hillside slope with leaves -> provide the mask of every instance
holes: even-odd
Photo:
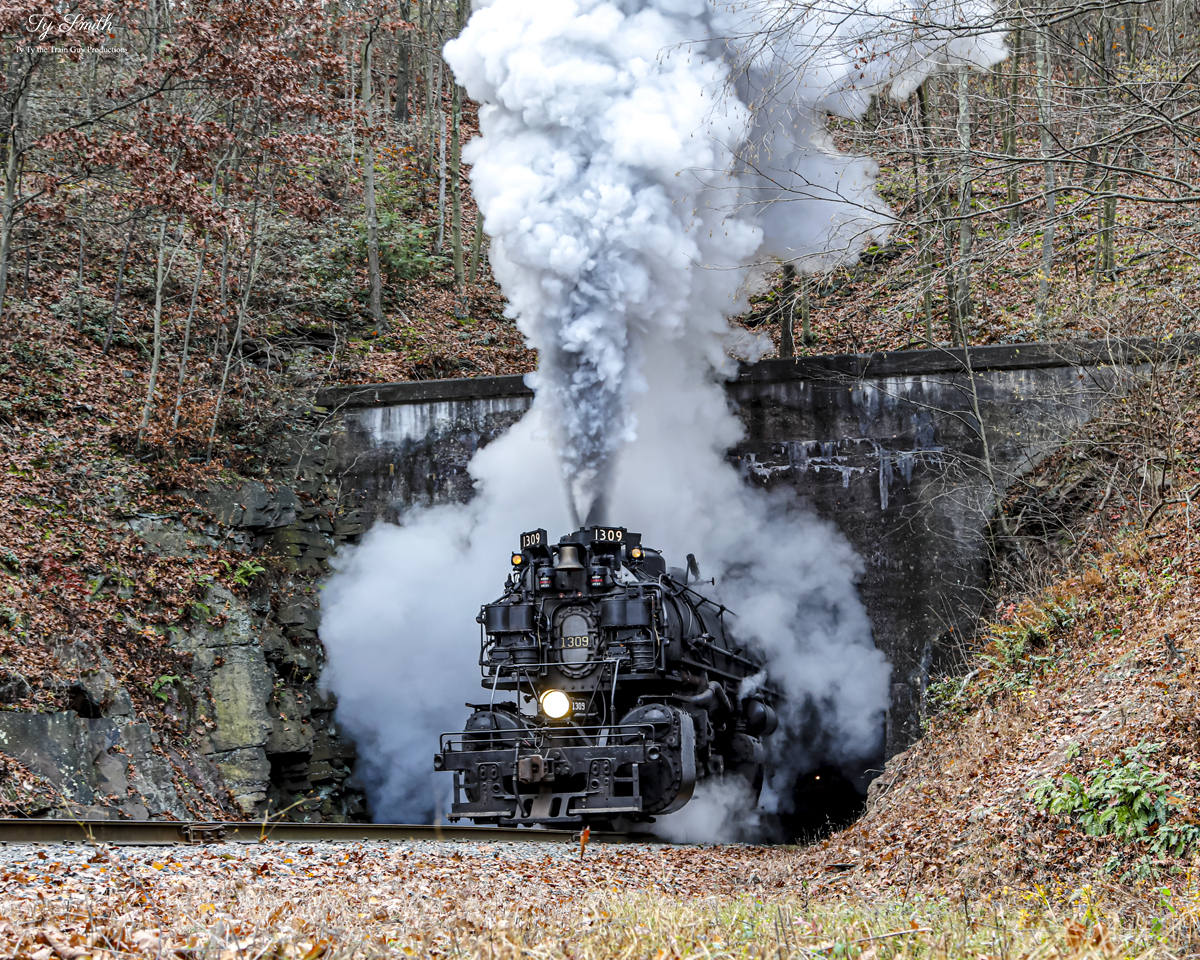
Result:
[[[1016,533],[997,569],[1004,587],[994,617],[965,656],[961,671],[930,684],[927,700],[928,726],[923,740],[892,760],[872,787],[867,812],[857,824],[814,845],[801,859],[810,865],[841,861],[846,870],[823,883],[874,891],[1012,889],[1076,891],[1086,888],[1150,892],[1147,884],[1185,885],[1200,846],[1200,557],[1196,542],[1194,499],[1200,486],[1200,396],[1196,371],[1184,366],[1167,372],[1098,420],[1009,494],[1005,510]]]
[[[295,806],[302,816],[345,816],[352,804],[332,808],[298,767],[313,743],[314,678],[320,662],[311,594],[325,557],[304,556],[309,545],[351,528],[317,478],[301,486],[297,449],[319,445],[324,423],[311,401],[321,385],[525,373],[537,362],[510,317],[488,267],[486,240],[455,145],[478,131],[475,106],[457,101],[436,51],[465,10],[432,4],[415,24],[392,16],[373,70],[363,44],[388,17],[325,20],[308,11],[309,42],[298,45],[284,6],[256,0],[254,23],[215,2],[196,5],[177,42],[223,64],[240,85],[263,81],[264,98],[210,109],[212,70],[181,66],[173,49],[155,47],[160,27],[131,8],[118,30],[122,42],[146,44],[147,70],[125,77],[116,61],[98,61],[112,74],[73,109],[103,112],[109,140],[63,134],[59,115],[34,104],[20,155],[46,169],[19,181],[0,336],[0,448],[6,458],[0,514],[0,707],[21,715],[137,718],[154,736],[147,749],[177,781],[189,815],[208,817]],[[974,245],[969,276],[979,310],[949,324],[954,241],[948,216],[953,145],[911,149],[915,103],[877,106],[862,127],[837,126],[841,146],[883,156],[881,191],[901,216],[891,245],[867,250],[858,265],[805,280],[815,353],[943,344],[958,335],[975,344],[1067,335],[1162,335],[1190,329],[1196,248],[1189,208],[1178,196],[1164,209],[1124,199],[1106,234],[1086,227],[1100,202],[1086,178],[1059,193],[1059,255],[1045,281],[1057,294],[1051,318],[1035,318],[1044,195],[1037,182],[1016,182],[1014,171],[1039,162],[1035,124],[1017,123],[1002,155],[986,146],[1002,132],[984,112],[967,124]],[[1005,553],[997,573],[1020,600],[999,624],[989,666],[967,663],[919,751],[940,749],[943,725],[969,705],[967,723],[1033,706],[1017,681],[988,678],[1026,675],[1026,662],[1062,672],[1073,660],[1048,654],[1021,630],[1051,617],[1057,644],[1080,630],[1108,636],[1086,593],[1128,574],[1050,574],[1090,558],[1096,538],[1122,551],[1124,523],[1178,524],[1164,482],[1194,460],[1186,429],[1151,443],[1133,420],[1119,429],[1144,447],[1140,461],[1113,436],[1095,439],[1081,458],[1067,450],[1010,496],[1010,527],[1029,542]],[[214,747],[210,672],[236,665],[213,639],[247,611],[274,626],[268,713],[255,719],[278,752],[248,773],[236,746]],[[1169,747],[1152,738],[1116,744],[1102,757],[1075,756],[1041,795],[1054,816],[1086,817],[1103,760],[1149,779]],[[204,494],[215,488],[240,497],[295,492],[288,535],[279,516],[239,527]],[[782,321],[799,307],[797,290],[777,281],[756,291],[741,323],[781,341]],[[10,796],[24,813],[62,808],[51,782],[13,760],[3,777],[31,786]],[[1141,156],[1188,176],[1196,159],[1164,138],[1144,138]],[[197,758],[224,753],[244,784],[227,795]],[[30,83],[78,83],[73,61],[58,75],[30,60]],[[934,120],[943,141],[954,120],[946,77]],[[266,44],[280,71],[254,76]],[[1015,195],[1025,213],[1007,217],[995,202]],[[125,96],[146,97],[147,113],[125,114]],[[301,130],[264,141],[263,122]],[[367,291],[380,270],[385,279],[378,311]],[[1148,833],[1169,835],[1175,824],[1157,813]],[[366,225],[367,181],[375,204],[375,240]],[[100,793],[96,805],[122,811],[124,797]],[[978,106],[996,77],[971,80]],[[320,759],[344,776],[348,755]],[[1101,255],[1117,257],[1112,270],[1088,264]],[[1160,81],[1129,75],[1144,93]],[[1147,579],[1184,576],[1145,568]],[[171,77],[189,88],[151,83]]]

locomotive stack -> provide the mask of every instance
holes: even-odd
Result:
[[[523,534],[503,596],[481,610],[481,673],[489,701],[475,705],[463,731],[442,736],[434,767],[455,774],[450,819],[471,818],[475,823],[621,826],[678,810],[689,800],[698,780],[742,776],[755,795],[762,785],[765,755],[762,740],[777,728],[777,694],[766,681],[763,660],[731,639],[725,624],[726,608],[700,592],[695,561],[689,556],[688,571],[668,570],[660,552],[641,545],[641,536],[619,527],[590,526],[550,543],[544,529]]]

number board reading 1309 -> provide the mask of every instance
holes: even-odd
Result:
[[[523,533],[520,538],[522,550],[527,550],[531,548],[542,547],[547,544],[547,534],[546,529],[539,529],[532,531]]]
[[[612,543],[617,544],[624,543],[627,531],[623,528],[615,528],[595,526],[592,530],[592,541],[598,543]],[[538,529],[522,533],[520,539],[521,551],[544,547],[548,544],[546,529]]]

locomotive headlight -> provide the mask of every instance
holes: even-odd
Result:
[[[571,699],[561,690],[549,689],[542,694],[539,701],[543,713],[551,719],[562,719],[570,713],[571,707]]]

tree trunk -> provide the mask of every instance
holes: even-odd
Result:
[[[949,187],[953,148],[947,146],[945,170],[938,161],[935,130],[929,118],[940,116],[937,100],[937,82],[931,78],[931,83],[927,85],[925,110],[926,128],[929,138],[927,157],[930,185],[929,207],[934,213],[932,230],[934,237],[940,237],[944,252],[945,266],[943,272],[948,327],[952,344],[959,344],[960,325],[958,317],[957,274],[953,257],[956,241],[955,221],[950,208],[951,191]],[[933,262],[933,250],[931,244],[930,255],[930,289],[932,293],[936,269]]]
[[[922,90],[918,88],[916,101],[918,114],[915,139],[916,147],[912,152],[918,252],[918,276],[922,279],[923,289],[922,301],[925,324],[925,336],[927,341],[932,341],[932,303],[927,278],[926,249],[928,245],[927,226],[925,219],[924,191],[921,176],[921,166],[924,142],[921,119]]]
[[[477,210],[476,217],[476,223],[472,241],[470,265],[468,279],[468,284],[472,285],[477,282],[479,270],[483,235],[483,214]]]
[[[1103,196],[1098,206],[1098,232],[1096,270],[1097,277],[1112,278],[1115,274],[1115,257],[1114,236],[1117,204],[1115,196]],[[1102,194],[1111,192],[1115,186],[1111,181],[1110,175],[1106,175],[1099,186]],[[1105,145],[1102,162],[1107,171],[1110,163],[1110,147]]]
[[[1127,4],[1125,9],[1126,15],[1124,19],[1127,53],[1127,68],[1131,71],[1135,68],[1137,59],[1137,41],[1140,24],[1140,4]]]
[[[811,293],[811,278],[805,273],[800,279],[800,295],[799,299],[802,331],[801,341],[807,346],[814,344],[816,339],[811,329],[810,317],[811,309],[810,299]]]
[[[919,209],[922,215],[919,225],[920,270],[923,275],[922,303],[925,319],[926,342],[933,343],[933,288],[934,284],[933,239],[936,235],[935,212],[936,169],[932,157],[932,139],[929,127],[929,108],[927,88],[927,80],[917,88],[918,131],[919,154],[925,165],[928,194],[922,195],[919,171],[914,163],[914,173],[919,199]]]
[[[1014,30],[1013,48],[1011,59],[1011,74],[1003,132],[1004,142],[1004,153],[1009,158],[1009,170],[1007,174],[1007,185],[1008,223],[1013,230],[1019,228],[1021,217],[1019,184],[1020,180],[1020,168],[1017,144],[1017,122],[1019,83],[1019,62],[1021,42],[1021,30]]]
[[[219,310],[223,311],[227,303],[228,291],[228,273],[230,237],[227,231],[223,237],[221,267],[218,282],[218,294]]]
[[[377,211],[375,189],[375,157],[372,143],[368,141],[364,150],[364,202],[367,225],[368,270],[370,287],[370,295],[369,310],[374,323],[386,327],[387,323],[383,315],[381,302],[382,292]]]
[[[82,186],[81,208],[79,230],[78,273],[78,309],[76,330],[81,332],[83,323],[84,283],[85,249],[85,229],[87,209],[87,184],[86,179]]]
[[[445,209],[447,178],[447,123],[441,100],[444,69],[442,62],[439,58],[436,94],[438,149],[439,156],[438,171],[437,230],[435,253],[441,254],[444,246],[445,232]]]
[[[1098,207],[1098,226],[1096,260],[1094,284],[1100,277],[1111,278],[1115,272],[1115,255],[1113,237],[1116,215],[1116,197],[1104,196],[1115,189],[1114,177],[1110,170],[1113,157],[1109,142],[1109,111],[1111,38],[1112,32],[1106,20],[1106,10],[1101,8],[1097,32],[1100,47],[1097,58],[1099,75],[1098,94],[1100,117],[1097,127],[1096,140],[1103,143],[1102,170],[1099,186],[1101,197]]]
[[[962,342],[967,342],[966,322],[972,316],[973,310],[970,295],[970,271],[974,234],[971,216],[971,183],[970,176],[971,158],[969,84],[969,71],[967,67],[959,67],[957,79],[958,107],[957,129],[960,151],[958,185],[958,261],[955,315],[960,326],[959,336]]]
[[[945,292],[945,297],[947,305],[947,319],[951,337],[951,345],[956,346],[964,345],[961,337],[963,326],[958,315],[957,278],[957,272],[953,265],[947,267],[944,274]],[[944,246],[947,252],[953,249],[953,228],[951,223],[944,220],[942,226],[942,238]]]
[[[25,96],[23,92],[19,97],[11,118],[6,145],[5,178],[3,206],[0,216],[0,318],[2,318],[6,301],[8,273],[15,216],[16,192],[20,166],[20,152],[17,146],[17,133],[23,114]]]
[[[394,112],[393,116],[396,121],[402,123],[409,120],[408,97],[410,61],[410,44],[408,38],[408,31],[403,31],[397,41],[396,74]],[[409,2],[402,2],[400,9],[401,20],[408,21],[410,13]]]
[[[115,284],[113,307],[109,320],[102,350],[103,355],[107,355],[110,347],[118,314],[124,274],[134,233],[138,222],[136,216],[131,222],[130,229],[122,253]]]
[[[196,307],[207,251],[207,235],[200,251],[195,278],[185,325],[184,338],[180,361],[177,395],[172,422],[172,428],[177,430],[179,421],[190,343],[190,331]]]
[[[780,358],[791,358],[795,355],[794,332],[794,310],[796,294],[796,272],[793,264],[788,263],[783,265],[783,281],[781,289],[779,310],[781,318],[781,339],[779,353]]]
[[[372,31],[364,42],[362,53],[362,94],[363,106],[368,128],[365,135],[363,164],[364,176],[364,199],[367,235],[368,268],[370,288],[370,311],[373,322],[378,326],[386,326],[381,307],[381,275],[380,271],[378,225],[375,184],[375,158],[370,127],[372,123],[372,91],[371,48],[374,35]]]
[[[347,81],[346,112],[348,116],[353,117],[355,96],[355,70],[357,66],[357,58],[353,56],[352,42],[348,37],[344,42],[345,46],[344,55],[347,65]],[[349,149],[348,154],[349,161],[353,163],[356,153],[356,130],[352,121],[348,126]]]
[[[1117,197],[1110,196],[1105,199],[1105,221],[1102,239],[1104,251],[1104,269],[1108,277],[1112,278],[1116,276],[1115,257],[1115,229],[1117,210]]]
[[[386,73],[386,66],[383,66],[384,72],[381,76],[381,84],[379,92],[380,102],[380,118],[386,118],[392,115],[392,106],[391,102],[392,86],[388,81],[388,77]],[[386,43],[381,39],[380,44],[380,54],[381,62],[386,64]]]
[[[467,315],[466,301],[462,223],[461,159],[460,130],[462,100],[460,85],[453,83],[452,104],[450,158],[451,214],[451,239],[456,295],[455,314],[460,320]]]
[[[426,139],[428,147],[425,166],[426,177],[432,176],[435,162],[434,115],[435,107],[440,113],[440,103],[435,103],[434,88],[433,16],[431,3],[427,3],[428,13],[426,17],[425,42],[426,63],[425,78],[426,120]]]
[[[157,261],[155,285],[155,303],[153,315],[153,347],[147,394],[143,409],[137,437],[140,444],[148,425],[153,404],[157,377],[161,356],[162,337],[161,332],[162,309],[163,303],[162,293],[167,271],[165,264],[165,256],[167,217],[164,213],[161,221],[158,242]]]
[[[206,464],[210,462],[223,399],[234,353],[238,344],[247,312],[251,291],[257,275],[261,259],[258,249],[257,240],[258,221],[257,200],[252,213],[250,245],[250,258],[245,286],[238,308],[238,317],[234,335],[227,354],[216,400],[210,432],[207,443],[205,460]]]
[[[1004,493],[1009,483],[1001,485],[998,481],[995,473],[994,462],[979,397],[978,384],[972,365],[970,354],[970,347],[964,344],[962,353],[967,381],[970,387],[971,406],[981,443],[983,465],[991,487],[998,524],[1005,538],[1010,538],[1011,534],[1004,509]]]
[[[1100,172],[1097,165],[1100,155],[1100,145],[1106,142],[1108,136],[1107,125],[1108,118],[1106,109],[1108,77],[1107,62],[1108,57],[1107,26],[1103,7],[1098,17],[1093,47],[1094,53],[1092,59],[1097,66],[1097,88],[1098,92],[1096,110],[1097,115],[1094,141],[1089,150],[1085,170],[1084,185],[1090,189],[1098,173],[1102,182],[1107,178],[1107,171]]]
[[[1050,26],[1044,24],[1039,27],[1036,39],[1038,107],[1041,155],[1043,159],[1045,218],[1043,233],[1041,274],[1039,278],[1036,307],[1036,318],[1044,331],[1048,324],[1050,285],[1054,261],[1055,205],[1055,165],[1052,158],[1053,142],[1051,126],[1050,79],[1051,67],[1048,31]]]

